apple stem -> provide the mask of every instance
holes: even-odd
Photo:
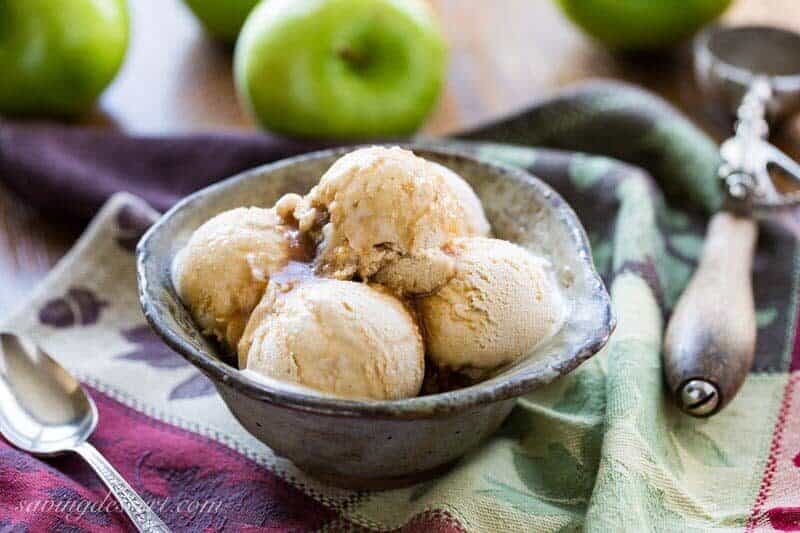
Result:
[[[337,55],[342,59],[357,69],[367,66],[368,62],[367,55],[349,46],[342,46],[337,51]]]

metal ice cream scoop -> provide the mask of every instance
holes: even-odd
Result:
[[[84,458],[108,487],[138,530],[147,533],[169,533],[169,529],[111,465],[87,440],[97,425],[98,415],[96,406],[77,380],[31,341],[9,333],[0,333],[0,433],[14,446],[30,453],[47,457],[73,451]]]
[[[773,27],[745,26],[712,28],[699,35],[694,44],[696,78],[705,94],[736,111],[735,135],[722,144],[719,174],[726,197],[723,210],[712,217],[707,231],[706,242],[698,268],[674,309],[665,334],[665,375],[668,386],[682,410],[694,416],[710,416],[728,404],[742,385],[753,363],[756,341],[756,324],[751,277],[752,262],[757,236],[755,216],[772,212],[776,208],[797,205],[800,193],[781,193],[772,182],[770,171],[778,168],[787,177],[800,182],[800,165],[767,141],[769,130],[767,120],[776,121],[800,108],[800,35]]]

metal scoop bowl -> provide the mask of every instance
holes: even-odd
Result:
[[[756,79],[766,78],[772,94],[767,102],[767,118],[773,123],[788,115],[800,110],[800,34],[768,26],[749,26],[723,27],[717,26],[702,32],[694,42],[695,76],[705,95],[735,113],[743,101],[745,95],[751,88]]]

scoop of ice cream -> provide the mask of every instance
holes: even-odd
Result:
[[[429,163],[440,173],[451,192],[455,197],[463,212],[463,219],[465,223],[467,236],[475,236],[488,237],[491,231],[491,227],[487,219],[481,202],[472,187],[459,175],[447,167],[433,162]]]
[[[425,332],[428,355],[437,366],[455,369],[469,369],[490,370],[528,354],[536,345],[553,334],[561,325],[564,315],[564,304],[555,280],[546,261],[509,242],[495,239],[476,237],[456,239],[444,249],[455,258],[455,276],[434,294],[418,299],[419,316]]]
[[[319,272],[326,276],[338,279],[350,279],[357,274],[363,279],[367,279],[383,267],[400,257],[420,255],[426,249],[439,248],[453,237],[468,234],[462,208],[440,172],[434,171],[430,163],[408,151],[398,148],[371,147],[350,152],[334,163],[308,195],[309,207],[328,213],[328,223],[322,228],[317,267]]]
[[[262,297],[270,275],[284,267],[292,257],[294,242],[291,232],[272,209],[250,208],[237,208],[220,214],[207,221],[194,232],[186,246],[177,254],[172,269],[173,283],[181,299],[206,334],[214,336],[234,350],[251,313]]]
[[[381,288],[355,282],[315,278],[297,283],[283,284],[271,281],[260,304],[253,313],[239,345],[240,367],[267,377],[343,397],[386,400],[417,396],[424,376],[424,347],[418,326],[402,302]]]

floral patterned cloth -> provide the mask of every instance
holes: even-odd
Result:
[[[235,422],[207,379],[161,343],[146,325],[137,302],[133,246],[157,213],[138,197],[118,193],[107,202],[78,243],[25,304],[7,318],[5,327],[30,335],[83,380],[99,405],[100,423],[92,441],[176,531],[370,530],[435,531],[800,531],[800,339],[797,326],[798,246],[793,234],[775,223],[762,223],[754,277],[759,333],[755,365],[740,394],[723,412],[705,421],[684,416],[665,398],[660,351],[665,320],[690,275],[701,250],[705,211],[714,210],[721,202],[714,175],[718,159],[714,144],[660,99],[624,85],[598,84],[567,92],[516,117],[445,142],[482,157],[522,166],[554,186],[573,206],[589,232],[596,263],[610,290],[620,325],[607,348],[565,378],[522,398],[498,434],[438,479],[403,489],[380,492],[357,492],[331,488],[313,480],[255,440]],[[130,527],[90,469],[73,456],[43,461],[21,453],[0,440],[0,531],[119,531]]]

